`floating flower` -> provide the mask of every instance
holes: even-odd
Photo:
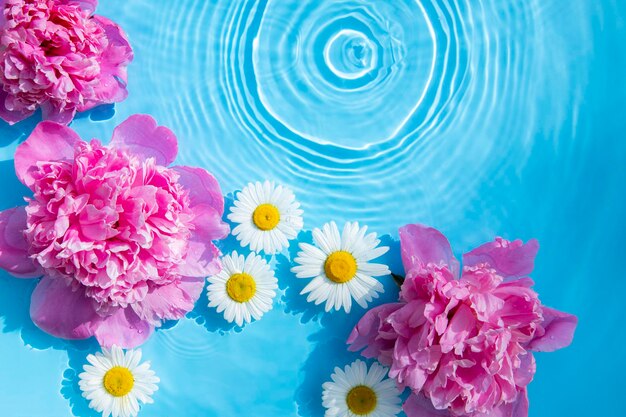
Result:
[[[258,182],[248,184],[237,196],[228,219],[237,224],[232,233],[244,247],[249,245],[251,250],[257,252],[263,251],[268,254],[273,254],[281,250],[289,245],[288,240],[294,239],[303,227],[302,211],[291,190],[280,185],[276,187],[273,183],[266,181],[262,183]]]
[[[92,15],[98,0],[2,0],[0,4],[0,96],[0,117],[11,124],[18,122],[31,115],[38,108],[42,108],[43,118],[66,124],[70,122],[76,112],[88,110],[100,104],[118,102],[126,99],[126,67],[133,58],[131,47],[119,26],[102,16]]]
[[[125,353],[120,347],[113,345],[111,350],[103,349],[102,353],[91,354],[86,357],[90,365],[84,365],[84,372],[79,375],[79,384],[83,397],[90,401],[89,407],[102,413],[103,417],[133,417],[137,415],[140,407],[139,402],[146,404],[154,402],[151,397],[158,388],[159,379],[151,369],[149,361],[141,364],[141,350],[130,350]]]
[[[413,393],[403,407],[409,417],[438,415],[447,416],[471,416],[526,417],[528,413],[527,386],[535,374],[535,362],[532,351],[551,351],[570,345],[577,322],[576,317],[543,306],[532,289],[533,281],[526,276],[532,272],[538,245],[534,239],[525,244],[518,240],[512,242],[499,238],[464,255],[462,274],[446,238],[437,230],[419,225],[409,225],[400,229],[403,263],[407,275],[401,289],[400,302],[382,305],[367,312],[354,329],[348,341],[353,351],[366,347],[362,354],[367,357],[376,357],[384,365],[391,366],[389,375],[401,385],[409,387]]]
[[[343,308],[346,312],[350,312],[353,298],[361,307],[366,308],[368,303],[384,291],[382,284],[372,277],[388,275],[390,271],[386,265],[368,262],[388,252],[389,247],[379,246],[380,241],[375,233],[366,234],[367,226],[359,227],[358,223],[346,222],[341,237],[336,222],[331,222],[324,225],[322,230],[315,228],[313,232],[313,239],[316,246],[305,243],[300,243],[301,250],[295,260],[298,265],[291,268],[298,278],[314,278],[300,293],[309,294],[306,301],[314,301],[316,305],[326,302],[325,309],[328,313],[333,307],[337,310]]]
[[[207,170],[182,166],[167,168],[177,155],[177,139],[169,129],[158,126],[151,116],[134,115],[115,128],[110,146],[104,146],[97,140],[84,142],[68,127],[49,121],[40,123],[27,140],[18,147],[15,154],[15,167],[18,178],[35,193],[26,206],[0,212],[0,267],[19,277],[28,278],[44,276],[32,294],[30,313],[35,324],[48,333],[61,338],[80,339],[95,336],[102,346],[133,347],[143,342],[162,321],[178,319],[192,309],[202,290],[206,276],[220,271],[219,251],[211,242],[227,235],[228,227],[222,222],[223,198],[218,183]]]
[[[223,268],[219,273],[208,278],[209,284],[207,289],[209,302],[209,307],[216,307],[218,313],[224,312],[225,319],[229,322],[236,322],[237,326],[242,326],[244,322],[249,323],[252,319],[259,320],[267,312],[271,310],[273,298],[276,296],[277,282],[273,272],[267,262],[261,257],[251,252],[246,258],[235,251],[230,255],[222,257]]]
[[[325,417],[352,417],[356,416],[389,417],[396,416],[401,410],[399,393],[394,380],[386,378],[388,369],[375,362],[369,369],[363,361],[357,360],[342,370],[336,366],[331,376],[332,382],[324,382],[323,387],[322,397],[323,405],[326,409]]]

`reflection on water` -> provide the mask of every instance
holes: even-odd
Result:
[[[238,187],[261,170],[265,176],[290,184],[309,208],[309,220],[318,226],[326,218],[359,219],[381,230],[415,219],[441,218],[449,222],[476,197],[475,188],[501,170],[523,166],[531,150],[543,87],[539,69],[551,66],[554,54],[539,53],[538,19],[547,19],[533,2],[516,2],[396,1],[321,1],[310,3],[284,0],[274,1],[218,3],[200,1],[190,2],[195,14],[183,7],[166,11],[175,17],[156,32],[144,54],[156,55],[146,61],[158,77],[153,86],[159,97],[175,98],[170,105],[176,125],[183,128],[190,146],[180,146],[185,159],[200,160],[220,173],[230,187]],[[579,98],[568,95],[553,103],[556,109],[577,107]],[[184,61],[184,68],[171,61],[167,70],[153,65],[166,62],[173,49]],[[553,88],[568,88],[567,80],[550,78]],[[580,27],[581,48],[590,40]],[[132,16],[140,10],[128,6],[124,11]],[[154,10],[158,22],[165,10]],[[395,221],[390,224],[386,214],[393,212]]]
[[[545,304],[580,315],[580,325],[573,347],[545,358],[538,356],[539,370],[530,391],[532,416],[618,414],[617,405],[595,399],[606,398],[606,383],[616,371],[582,360],[602,342],[606,352],[623,350],[625,336],[614,331],[621,326],[623,281],[616,273],[625,255],[626,203],[625,78],[626,3],[618,0],[538,0],[516,1],[478,0],[323,0],[307,2],[292,0],[133,0],[122,2],[101,2],[99,12],[118,21],[127,31],[137,54],[129,75],[129,99],[113,108],[105,107],[78,118],[73,125],[84,138],[109,138],[113,127],[132,113],[149,113],[180,136],[180,164],[201,165],[215,173],[227,194],[248,182],[268,178],[292,187],[305,210],[305,227],[309,230],[330,220],[362,222],[381,234],[395,235],[398,227],[409,222],[424,222],[442,229],[460,251],[474,247],[498,234],[511,238],[538,238],[542,246],[533,276]],[[204,297],[188,319],[158,332],[143,348],[163,382],[153,404],[141,412],[143,417],[173,415],[184,406],[187,416],[228,415],[321,415],[319,385],[335,365],[344,365],[354,358],[341,346],[347,332],[362,310],[347,316],[323,314],[303,302],[289,269],[289,257],[283,254],[275,260],[281,291],[273,311],[239,332],[205,307]],[[0,352],[9,357],[25,357],[24,344],[43,351],[30,353],[33,362],[13,364],[24,371],[15,385],[0,380],[0,390],[10,397],[8,415],[27,409],[27,415],[84,415],[74,380],[89,347],[50,340],[29,322],[27,304],[33,282],[16,281],[0,276],[0,316],[4,325]],[[3,178],[2,208],[15,206],[27,192],[13,176],[11,158],[16,145],[36,124],[32,119],[11,127],[0,125],[0,172]],[[35,384],[43,399],[40,406],[24,397]],[[69,363],[58,363],[58,351],[68,351]],[[226,251],[238,246],[234,239],[223,244]],[[40,375],[50,375],[44,386]],[[393,285],[384,297],[393,297]]]

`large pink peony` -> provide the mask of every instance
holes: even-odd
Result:
[[[350,335],[351,350],[365,349],[362,354],[367,357],[377,357],[380,362],[391,367],[389,374],[402,387],[408,387],[413,391],[404,407],[408,417],[460,416],[483,417],[526,417],[528,413],[527,385],[535,374],[535,362],[532,351],[551,351],[570,345],[577,322],[576,317],[542,306],[535,292],[531,288],[534,282],[526,276],[532,271],[538,244],[534,239],[525,244],[518,240],[511,242],[499,238],[464,255],[462,274],[446,238],[437,230],[419,225],[407,225],[400,230],[403,263],[407,274],[401,289],[400,302],[380,306],[367,312]]]
[[[223,198],[218,183],[205,169],[178,166],[167,168],[177,155],[177,140],[169,129],[158,126],[150,116],[134,115],[115,128],[110,146],[104,146],[98,141],[84,142],[71,128],[49,121],[41,122],[26,141],[18,147],[15,156],[15,167],[18,178],[35,193],[26,206],[0,212],[0,267],[18,277],[27,278],[44,276],[32,294],[30,313],[33,320],[44,331],[61,338],[80,339],[95,336],[102,345],[132,347],[142,343],[163,320],[178,319],[192,309],[202,290],[206,276],[219,272],[218,251],[211,240],[224,238],[229,228],[222,222]]]
[[[44,118],[66,124],[70,122],[76,112],[88,110],[100,104],[118,102],[126,99],[126,67],[133,58],[132,50],[124,34],[116,24],[102,16],[92,15],[98,0],[0,0],[0,107],[0,117],[11,124],[15,123],[31,115],[40,107]]]

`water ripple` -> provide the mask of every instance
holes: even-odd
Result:
[[[553,58],[546,51],[538,24],[544,12],[538,1],[506,3],[463,0],[331,1],[302,2],[294,0],[213,2],[185,0],[180,7],[147,8],[156,26],[144,49],[149,72],[160,76],[154,87],[154,98],[168,98],[168,112],[181,141],[181,161],[203,161],[203,165],[215,172],[227,191],[241,187],[245,182],[267,177],[293,186],[315,226],[330,218],[361,220],[384,232],[391,232],[403,222],[436,218],[440,227],[452,223],[476,201],[479,185],[509,169],[521,169],[533,145],[542,81],[555,83],[540,73]],[[577,107],[577,102],[563,101],[553,104],[555,115]],[[126,6],[126,15],[139,17],[141,6]],[[160,100],[149,103],[157,107]]]

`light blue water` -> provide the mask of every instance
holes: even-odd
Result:
[[[116,20],[128,33],[137,57],[130,68],[129,99],[117,106],[111,120],[92,121],[88,116],[75,121],[73,125],[85,137],[109,138],[114,126],[133,113],[150,113],[178,134],[181,164],[199,165],[214,171],[227,194],[254,180],[269,178],[293,187],[305,210],[305,229],[331,221],[358,220],[380,233],[397,237],[397,228],[408,222],[430,223],[449,237],[458,255],[498,234],[509,238],[538,238],[542,245],[533,276],[544,304],[579,315],[580,322],[574,343],[568,350],[538,355],[538,371],[530,388],[531,416],[625,416],[622,379],[626,369],[623,261],[626,260],[626,2],[618,0],[228,1],[228,0],[164,0],[103,1],[97,12]],[[189,318],[158,332],[142,348],[162,380],[154,404],[143,408],[141,417],[187,416],[321,416],[321,386],[334,368],[357,357],[346,352],[342,341],[362,313],[321,315],[298,296],[284,256],[276,258],[277,273],[284,292],[275,306],[262,320],[236,332],[205,306],[204,297]],[[76,374],[93,342],[67,344],[43,334],[28,319],[29,297],[35,283],[0,275],[0,415],[9,417],[92,416],[77,391]],[[0,171],[3,181],[0,209],[18,205],[27,192],[17,181],[12,168],[12,151],[34,126],[34,119],[15,127],[0,125]],[[394,247],[385,260],[400,272],[396,245],[390,237],[385,240]],[[111,108],[92,113],[93,120],[111,117]],[[387,283],[386,301],[395,297],[393,284]],[[237,245],[226,241],[225,251]]]

